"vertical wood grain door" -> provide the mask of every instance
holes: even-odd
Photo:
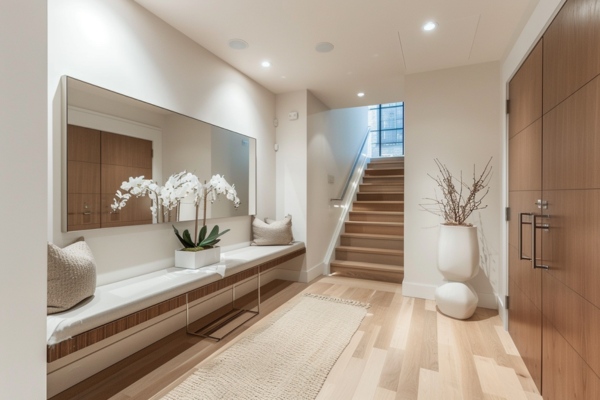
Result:
[[[542,257],[549,270],[542,272],[543,304],[543,358],[542,393],[545,400],[574,399],[600,399],[600,0],[568,0],[544,34],[543,77],[544,108],[543,127],[543,197],[548,202],[549,230],[543,237]]]
[[[509,114],[508,118],[509,134],[509,202],[510,211],[509,228],[509,294],[510,298],[509,321],[509,331],[539,391],[542,387],[542,271],[532,266],[535,259],[541,256],[541,240],[537,240],[536,247],[532,244],[533,215],[541,214],[536,202],[542,198],[542,44],[540,40],[509,84]],[[538,252],[533,252],[534,246]]]

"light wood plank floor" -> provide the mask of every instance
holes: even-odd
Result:
[[[262,288],[262,315],[249,321],[235,333],[218,343],[187,335],[181,330],[53,398],[57,400],[68,399],[148,399],[167,388],[191,370],[199,362],[225,349],[248,330],[257,329],[265,316],[300,293],[307,292],[368,302],[372,305],[359,329],[331,371],[319,395],[318,400],[417,399],[532,400],[541,398],[510,337],[503,329],[496,311],[478,308],[473,318],[460,322],[437,313],[434,301],[402,297],[401,285],[341,277],[323,277],[309,284],[275,281]]]

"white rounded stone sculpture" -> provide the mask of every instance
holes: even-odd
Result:
[[[439,310],[444,314],[453,318],[460,319],[469,319],[474,313],[478,303],[478,297],[471,285],[460,282],[448,282],[436,288],[435,295],[435,299]]]
[[[438,269],[448,282],[437,288],[435,293],[436,303],[440,312],[451,317],[459,319],[466,319],[472,317],[478,302],[478,297],[471,285],[463,283],[477,276],[479,269],[479,246],[477,232],[477,228],[473,226],[442,225],[440,227],[440,234],[438,244]]]

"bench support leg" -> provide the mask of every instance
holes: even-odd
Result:
[[[256,310],[251,309],[237,308],[235,307],[236,295],[236,284],[232,285],[231,289],[232,297],[232,303],[231,301],[232,310],[223,316],[194,331],[190,326],[190,303],[188,299],[188,295],[186,292],[186,332],[189,334],[218,341],[222,340],[249,320],[259,315],[261,302],[260,291],[261,272],[257,273],[257,303]],[[251,314],[251,317],[243,319],[240,323],[234,326],[228,331],[220,336],[215,335],[215,333],[244,314]]]

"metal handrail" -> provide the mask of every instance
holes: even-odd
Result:
[[[339,198],[331,198],[330,201],[342,201],[347,191],[349,186],[355,169],[357,165],[365,145],[370,133],[370,128],[368,128],[364,139],[355,158],[354,162],[348,174],[348,176],[341,195]]]

